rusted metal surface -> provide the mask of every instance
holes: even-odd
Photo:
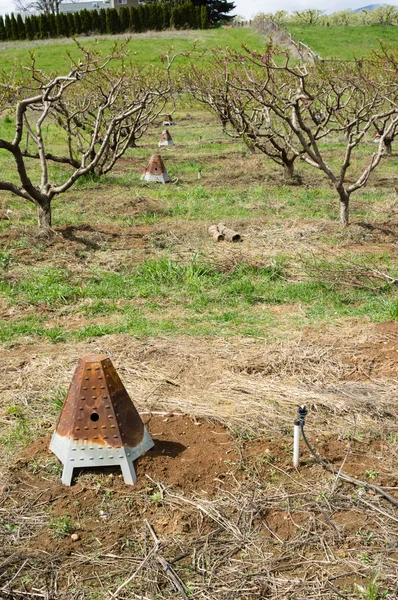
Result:
[[[135,484],[136,478],[133,461],[153,446],[153,442],[125,388],[109,358],[102,355],[88,355],[81,358],[76,369],[51,442],[50,448],[64,464],[62,482],[67,485],[72,484],[73,468],[116,465],[120,465],[126,483]]]
[[[161,157],[159,154],[155,154],[151,156],[151,157],[145,172],[154,175],[158,176],[162,175],[165,171],[165,166]]]
[[[174,145],[174,143],[170,134],[168,130],[167,129],[162,132],[159,143],[158,144],[159,147],[162,146]]]
[[[81,358],[77,367],[65,402],[60,415],[56,430],[59,435],[72,437],[75,441],[81,440],[114,447],[129,446],[134,447],[142,441],[144,433],[144,425],[109,358],[99,355],[89,355]]]
[[[161,157],[158,153],[151,156],[151,157],[147,167],[145,171],[144,178],[147,181],[152,181],[162,183],[166,183],[170,181],[170,179],[167,173],[165,166]]]

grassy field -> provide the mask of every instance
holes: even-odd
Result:
[[[398,28],[391,26],[332,26],[328,27],[318,26],[301,26],[288,24],[288,29],[295,39],[303,42],[309,46],[324,59],[338,58],[347,60],[369,55],[373,49],[377,48],[380,42],[389,44],[398,45]]]
[[[160,64],[159,57],[170,50],[173,54],[189,52],[194,44],[199,51],[208,48],[224,47],[239,48],[242,43],[247,44],[255,49],[261,49],[265,42],[249,28],[243,29],[222,29],[203,31],[158,32],[118,36],[78,37],[79,43],[89,48],[95,46],[105,55],[110,52],[116,40],[131,39],[129,49],[134,53],[134,62],[139,65]],[[48,71],[53,71],[63,72],[69,65],[68,53],[74,58],[78,57],[80,53],[75,43],[69,39],[65,38],[59,41],[47,40],[32,42],[7,42],[0,46],[0,69],[9,69],[15,64],[25,64],[29,62],[29,52],[34,51],[38,68]]]
[[[398,394],[398,300],[395,285],[380,277],[380,272],[398,278],[398,153],[385,157],[366,187],[352,196],[351,226],[343,230],[338,221],[338,200],[325,177],[303,164],[296,166],[302,182],[283,183],[280,168],[224,135],[214,117],[187,100],[179,98],[171,132],[176,146],[160,151],[173,184],[164,185],[142,183],[141,175],[158,142],[163,125],[159,122],[119,161],[111,175],[83,179],[53,205],[54,237],[46,242],[36,236],[36,215],[30,204],[2,191],[0,198],[0,456],[1,460],[0,531],[0,596],[17,598],[32,594],[59,600],[138,600],[176,600],[181,598],[162,568],[166,560],[179,577],[189,599],[244,600],[310,598],[358,600],[395,600],[398,592],[396,569],[396,507],[365,486],[374,483],[397,498],[398,472],[396,417],[391,401]],[[118,469],[84,470],[70,489],[60,484],[60,463],[47,449],[78,358],[93,352],[110,356],[156,442],[155,449],[137,461],[138,486],[125,486]],[[152,60],[169,46],[186,50],[197,35],[207,44],[264,43],[248,29],[135,37],[138,61]],[[335,467],[365,483],[358,488],[325,471],[303,446],[300,470],[291,466],[293,421],[302,402],[308,406],[307,432],[317,451]],[[222,221],[242,235],[241,243],[216,242],[208,236],[208,226]],[[66,44],[37,46],[43,68],[59,67]],[[373,148],[370,138],[352,164],[352,171],[359,169]],[[336,164],[343,141],[336,139],[328,145],[328,160]],[[0,122],[0,135],[11,136],[14,124],[10,118]],[[3,175],[12,173],[12,165],[0,154]],[[3,50],[0,58],[8,69],[11,55]],[[26,49],[22,43],[14,49],[20,61]],[[55,133],[48,131],[53,149],[60,143]],[[151,526],[162,543],[154,550]],[[53,174],[61,176],[66,167],[56,166]],[[35,163],[30,163],[33,180],[38,173]]]

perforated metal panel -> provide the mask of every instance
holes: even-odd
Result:
[[[174,145],[174,143],[168,130],[164,130],[161,135],[160,142],[159,140],[158,146],[160,147],[165,146],[169,146]]]
[[[76,369],[51,442],[50,448],[64,464],[63,483],[67,485],[71,484],[74,468],[119,465],[122,469],[126,483],[135,483],[136,479],[133,463],[142,453],[150,449],[154,444],[109,358],[101,355],[89,355],[80,359]]]
[[[143,178],[145,181],[152,182],[165,183],[170,182],[170,178],[168,175],[161,157],[159,154],[154,154],[151,158],[145,172]]]

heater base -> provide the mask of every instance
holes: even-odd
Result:
[[[138,445],[133,448],[124,446],[120,447],[104,446],[81,440],[73,440],[61,436],[55,432],[50,443],[50,449],[59,459],[64,465],[62,477],[62,483],[69,486],[72,484],[73,474],[73,470],[77,468],[90,467],[120,466],[126,484],[134,485],[137,480],[133,462],[145,452],[154,447],[154,442],[145,427],[143,439]]]
[[[153,175],[149,173],[145,173],[143,179],[148,182],[152,182],[161,183],[165,184],[171,181],[169,176],[168,176],[167,172],[166,172],[161,175]]]

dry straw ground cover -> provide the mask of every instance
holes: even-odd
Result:
[[[387,158],[353,202],[351,227],[342,231],[337,221],[337,202],[323,177],[299,166],[302,183],[282,184],[279,170],[257,154],[251,156],[241,144],[224,138],[213,119],[183,98],[175,114],[176,125],[171,131],[176,146],[161,152],[170,176],[179,180],[171,186],[148,186],[139,177],[160,136],[160,122],[120,161],[112,175],[83,181],[54,204],[55,237],[48,243],[35,237],[35,216],[28,206],[3,193],[0,199],[1,303],[0,413],[1,417],[0,597],[88,600],[190,598],[194,599],[373,600],[398,597],[397,507],[361,486],[353,486],[328,473],[302,448],[300,470],[292,468],[292,424],[299,403],[308,405],[307,434],[317,451],[338,470],[382,487],[397,499],[398,471],[395,400],[398,386],[398,307],[395,284],[376,273],[397,277],[398,204],[397,153]],[[127,489],[117,470],[81,472],[70,489],[60,485],[60,463],[48,451],[49,439],[79,356],[94,352],[109,354],[156,442],[155,448],[137,462],[138,486]],[[216,243],[208,235],[208,225],[222,221],[242,235],[241,244]]]

